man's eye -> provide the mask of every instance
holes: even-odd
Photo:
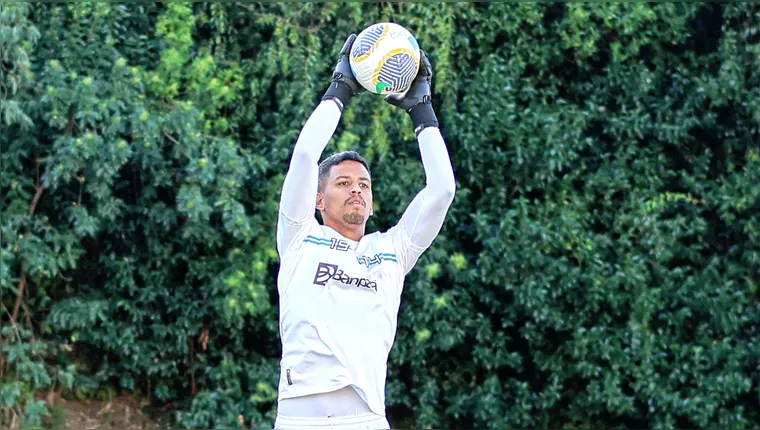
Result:
[[[348,183],[348,181],[342,181],[337,184],[339,185],[347,185]]]
[[[368,184],[364,183],[361,183],[360,186],[364,188],[368,188],[369,187]]]

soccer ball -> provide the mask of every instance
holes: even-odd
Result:
[[[420,52],[418,44],[414,36],[403,26],[393,23],[377,23],[366,28],[358,35],[353,44],[349,57],[352,72],[359,83],[370,92],[377,94],[403,93],[407,90],[416,76],[420,65]]]

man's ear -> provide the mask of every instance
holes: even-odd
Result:
[[[316,201],[316,209],[321,211],[324,210],[324,196],[322,192],[318,192],[317,194]]]

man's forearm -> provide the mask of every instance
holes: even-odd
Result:
[[[341,116],[341,112],[337,104],[332,100],[325,100],[320,103],[305,123],[300,133],[294,148],[288,171],[284,180],[280,204],[280,210],[284,215],[292,220],[299,221],[314,215],[316,197],[318,181],[318,166],[319,158],[333,135]]]
[[[452,167],[446,146],[438,127],[428,127],[421,131],[418,137],[420,152],[426,176],[426,186],[413,200],[407,208],[401,219],[401,225],[414,245],[423,248],[428,247],[439,233],[455,194],[455,181]]]
[[[418,136],[418,140],[422,162],[424,167],[426,178],[426,187],[434,199],[438,200],[448,208],[454,196],[455,190],[455,180],[452,165],[449,156],[447,148],[439,129],[436,127],[429,127],[422,130]]]

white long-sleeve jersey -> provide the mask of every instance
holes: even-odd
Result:
[[[426,128],[418,134],[418,141],[427,183],[411,202],[396,225],[386,231],[366,235],[357,242],[346,238],[330,227],[320,225],[315,217],[319,158],[336,129],[341,113],[336,103],[329,100],[320,103],[305,124],[296,143],[282,189],[277,230],[277,244],[280,260],[278,283],[282,353],[278,398],[283,399],[328,392],[349,386],[354,388],[374,413],[385,416],[385,385],[388,355],[395,339],[398,312],[405,275],[413,268],[421,254],[431,245],[441,228],[455,191],[454,175],[445,143],[438,128]]]

